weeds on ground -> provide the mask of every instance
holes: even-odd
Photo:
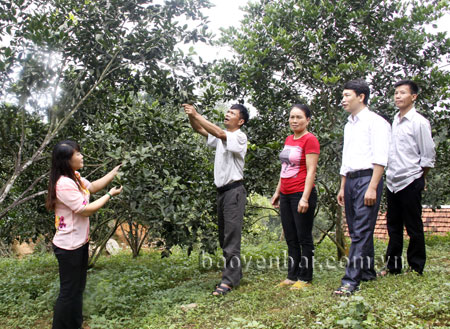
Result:
[[[252,240],[253,244],[244,244],[242,256],[244,276],[240,286],[222,299],[211,295],[214,286],[220,279],[221,258],[219,250],[215,255],[206,255],[196,251],[189,258],[182,249],[175,248],[171,257],[162,259],[157,251],[146,252],[135,260],[126,252],[110,257],[102,256],[95,268],[89,270],[87,287],[84,299],[85,328],[95,329],[192,328],[206,329],[211,328],[233,329],[240,328],[423,328],[450,327],[450,273],[449,268],[450,237],[427,237],[427,248],[428,258],[426,270],[423,276],[410,273],[403,275],[391,276],[362,284],[361,291],[349,298],[334,298],[331,293],[339,284],[345,265],[332,258],[336,249],[328,239],[316,248],[316,259],[313,285],[302,291],[294,291],[276,286],[286,275],[286,243],[264,238],[259,241]],[[59,287],[57,262],[53,255],[41,253],[21,259],[0,258],[0,328],[50,328],[53,304],[56,299]],[[376,256],[384,255],[386,242],[376,241]],[[377,261],[377,266],[382,266],[382,261],[380,256]]]

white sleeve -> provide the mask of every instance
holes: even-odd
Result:
[[[216,148],[218,142],[218,138],[208,133],[207,140],[207,145],[212,148]]]
[[[245,153],[247,149],[247,139],[246,135],[242,132],[241,131],[235,132],[230,132],[226,131],[227,139],[225,144],[224,142],[224,145],[225,149],[233,153]]]
[[[372,164],[380,165],[386,167],[388,162],[389,147],[391,140],[391,126],[383,117],[377,116],[373,121],[370,138],[372,151]]]
[[[344,128],[344,134],[342,152],[342,157],[340,171],[340,175],[345,177],[348,171],[348,167],[346,166],[347,162],[346,156],[347,158],[346,141],[346,137],[347,123]]]
[[[90,185],[91,185],[90,180],[89,182],[86,178],[82,177],[81,178],[81,179],[86,189],[89,189]]]

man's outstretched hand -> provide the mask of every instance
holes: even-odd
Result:
[[[190,116],[194,116],[198,113],[197,112],[194,106],[190,104],[185,104],[187,103],[181,105],[185,108],[184,109],[185,113]]]

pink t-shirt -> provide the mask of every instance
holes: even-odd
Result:
[[[81,192],[75,181],[66,176],[61,176],[56,184],[56,194],[57,200],[55,206],[55,224],[56,232],[53,240],[53,244],[60,248],[68,250],[74,250],[84,245],[89,239],[89,217],[84,217],[79,214],[89,202],[90,193],[88,189],[90,185],[90,181],[80,177],[78,172],[74,173],[80,178],[84,186]]]
[[[294,135],[287,136],[283,150],[280,154],[280,160],[282,164],[282,167],[280,175],[281,179],[280,192],[284,194],[290,194],[304,191],[305,182],[307,173],[306,160],[306,154],[313,153],[320,154],[320,146],[316,137],[312,133],[308,133],[295,141]]]

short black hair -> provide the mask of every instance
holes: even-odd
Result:
[[[295,104],[291,107],[291,111],[294,108],[301,109],[299,110],[303,111],[306,117],[307,118],[311,118],[311,111],[307,105],[301,104]]]
[[[346,89],[353,90],[356,94],[358,96],[362,94],[364,94],[364,104],[367,106],[370,95],[370,90],[369,86],[365,80],[361,79],[354,79],[356,80],[351,80],[346,83],[345,82],[344,89]]]
[[[240,114],[240,119],[243,119],[244,121],[244,125],[248,122],[249,118],[249,113],[247,109],[244,105],[240,104],[235,104],[231,106],[230,109],[237,110],[239,110]]]
[[[399,82],[395,83],[394,88],[396,88],[403,85],[408,85],[410,89],[412,95],[413,94],[418,94],[419,90],[419,88],[417,84],[414,81],[405,79],[406,80],[397,81]]]

